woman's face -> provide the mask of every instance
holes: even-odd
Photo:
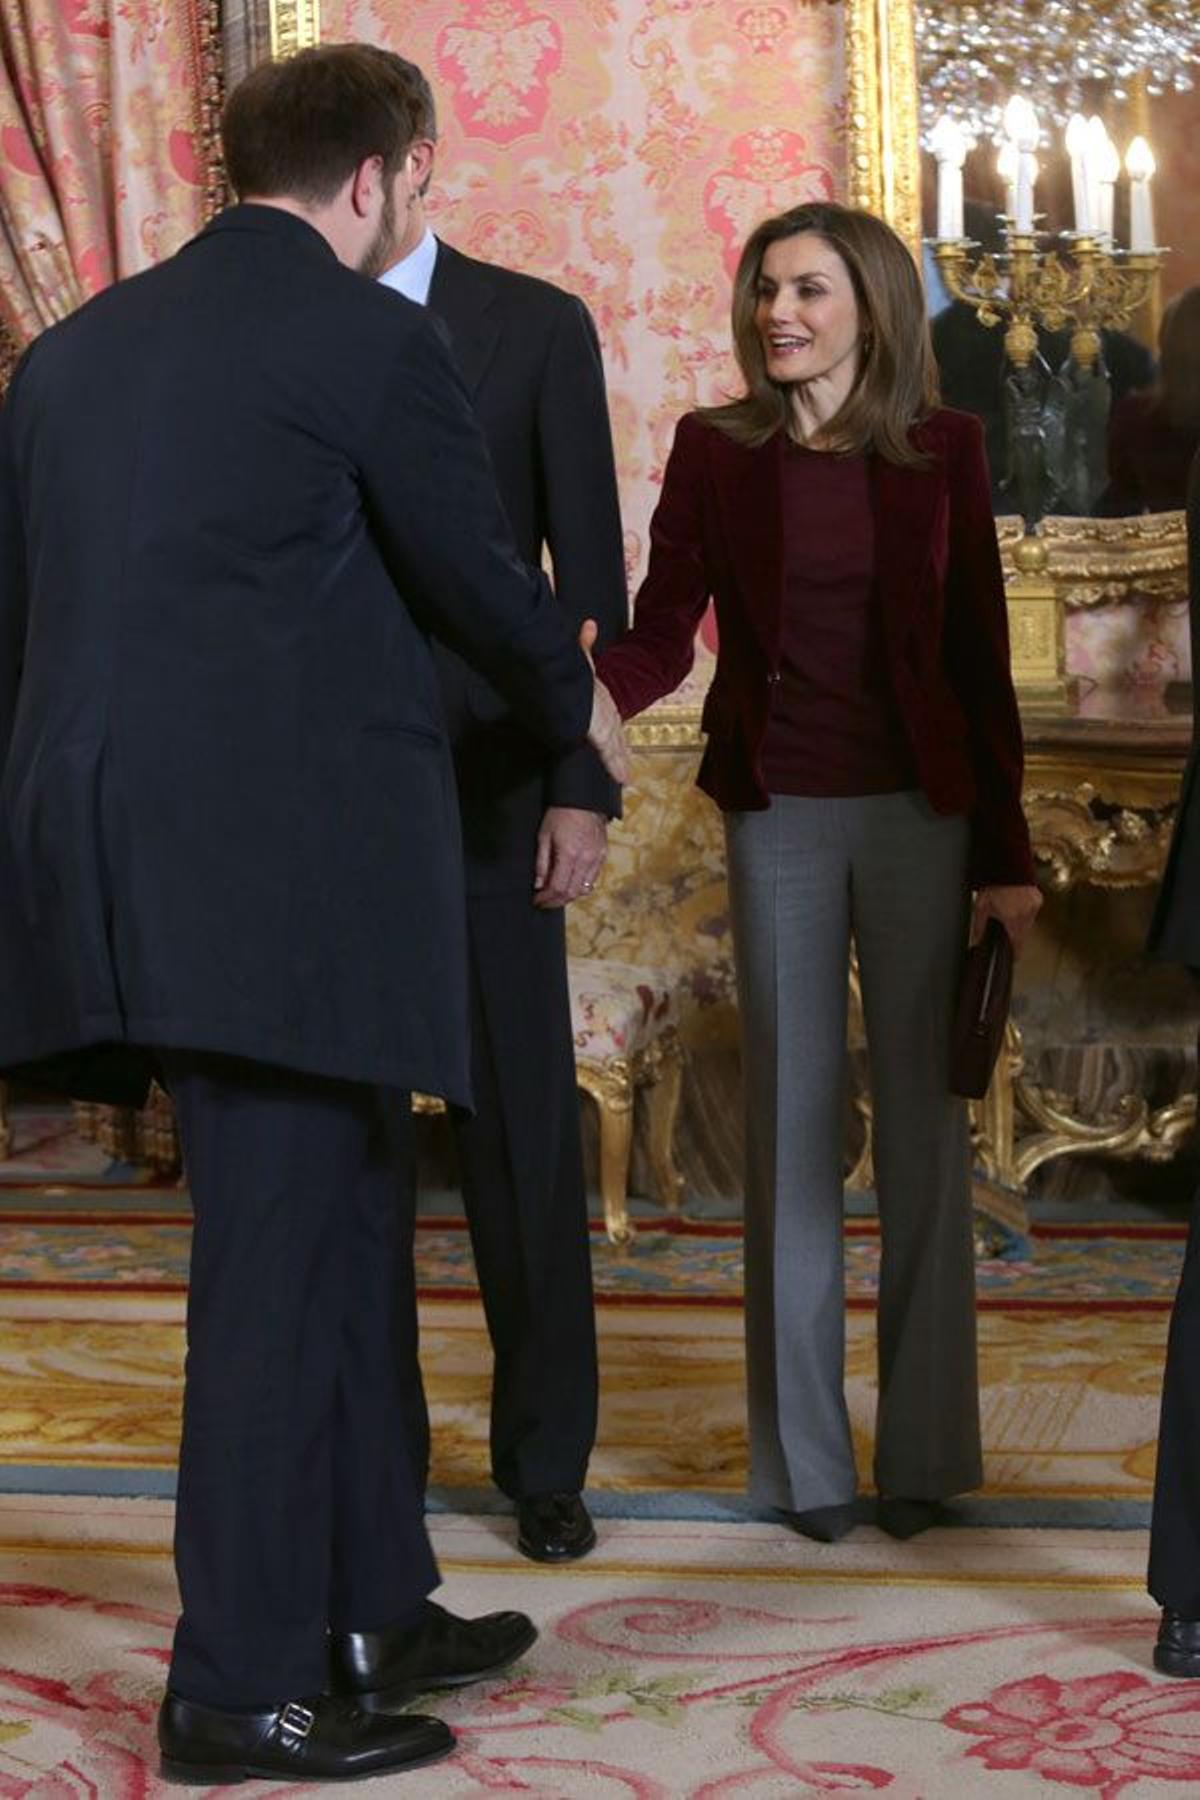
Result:
[[[778,383],[810,383],[845,367],[852,379],[857,370],[862,329],[858,304],[848,266],[824,238],[812,232],[804,232],[772,242],[764,253],[759,276],[756,321],[763,347],[768,377]]]

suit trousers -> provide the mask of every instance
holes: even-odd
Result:
[[[846,1106],[848,968],[851,937],[857,947],[873,1100],[873,1142],[881,1241],[878,1317],[878,1403],[874,1476],[881,1493],[934,1500],[974,1487],[982,1478],[977,1389],[973,1241],[966,1106],[948,1091],[952,1016],[966,938],[968,827],[965,817],[937,815],[919,791],[848,798],[773,797],[768,810],[726,815],[729,878],[741,1017],[746,1119],[745,1297],[751,1493],[758,1502],[793,1511],[849,1502],[856,1492],[856,1473],[844,1387],[843,1147]]]
[[[1163,1384],[1149,1559],[1149,1590],[1155,1601],[1190,1618],[1200,1618],[1200,1189],[1193,1201],[1187,1246],[1171,1319]]]
[[[407,1245],[403,1223],[412,1206],[413,1167],[409,1095],[204,1053],[164,1050],[158,1057],[176,1109],[195,1222],[188,1299],[186,1372],[175,1542],[182,1611],[175,1637],[169,1686],[188,1699],[223,1708],[250,1707],[318,1693],[327,1685],[327,1629],[375,1630],[410,1619],[439,1580],[404,1431],[406,1344],[395,1302]]]
[[[494,1482],[513,1499],[554,1491],[577,1492],[583,1488],[596,1430],[598,1379],[589,1232],[567,979],[564,912],[535,908],[529,891],[469,894],[468,904],[474,1116],[455,1111],[453,1122],[463,1195],[494,1357],[491,1415],[491,1457]]]

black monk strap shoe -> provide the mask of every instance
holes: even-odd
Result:
[[[573,1493],[549,1493],[525,1497],[517,1502],[518,1548],[527,1557],[537,1562],[554,1563],[576,1560],[586,1556],[597,1542],[594,1525],[582,1497]]]
[[[1188,1618],[1169,1608],[1164,1608],[1153,1656],[1154,1667],[1161,1673],[1172,1676],[1190,1678],[1200,1678],[1200,1619]]]
[[[168,1782],[192,1785],[231,1784],[254,1778],[302,1781],[349,1780],[429,1765],[449,1755],[455,1746],[452,1732],[440,1719],[418,1715],[377,1718],[350,1701],[321,1695],[249,1713],[225,1711],[197,1704],[168,1692],[160,1708],[158,1727],[162,1777]]]
[[[369,1711],[385,1710],[432,1689],[460,1686],[501,1673],[535,1643],[538,1630],[526,1615],[513,1611],[496,1612],[473,1620],[461,1619],[428,1600],[416,1625],[369,1633],[330,1633],[331,1684],[334,1691],[353,1698],[355,1704]]]

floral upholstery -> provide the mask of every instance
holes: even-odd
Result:
[[[568,962],[573,1042],[577,1063],[603,1064],[615,1059],[631,1059],[640,1055],[666,1027],[675,1025],[674,982],[664,970],[612,961],[572,957]]]

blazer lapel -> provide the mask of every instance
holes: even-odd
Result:
[[[903,468],[873,456],[871,486],[875,535],[875,561],[888,641],[894,650],[902,648],[925,588],[924,578],[934,549],[939,510],[945,504],[946,478],[944,467],[936,462],[927,469]]]
[[[782,431],[755,449],[737,445],[722,433],[714,432],[715,488],[721,510],[723,532],[747,617],[772,667],[778,656],[782,626],[783,578],[782,462],[786,447]]]
[[[440,240],[428,301],[429,307],[446,325],[450,333],[453,351],[469,393],[475,396],[498,347],[501,333],[496,304],[496,292],[485,267],[463,256]]]

